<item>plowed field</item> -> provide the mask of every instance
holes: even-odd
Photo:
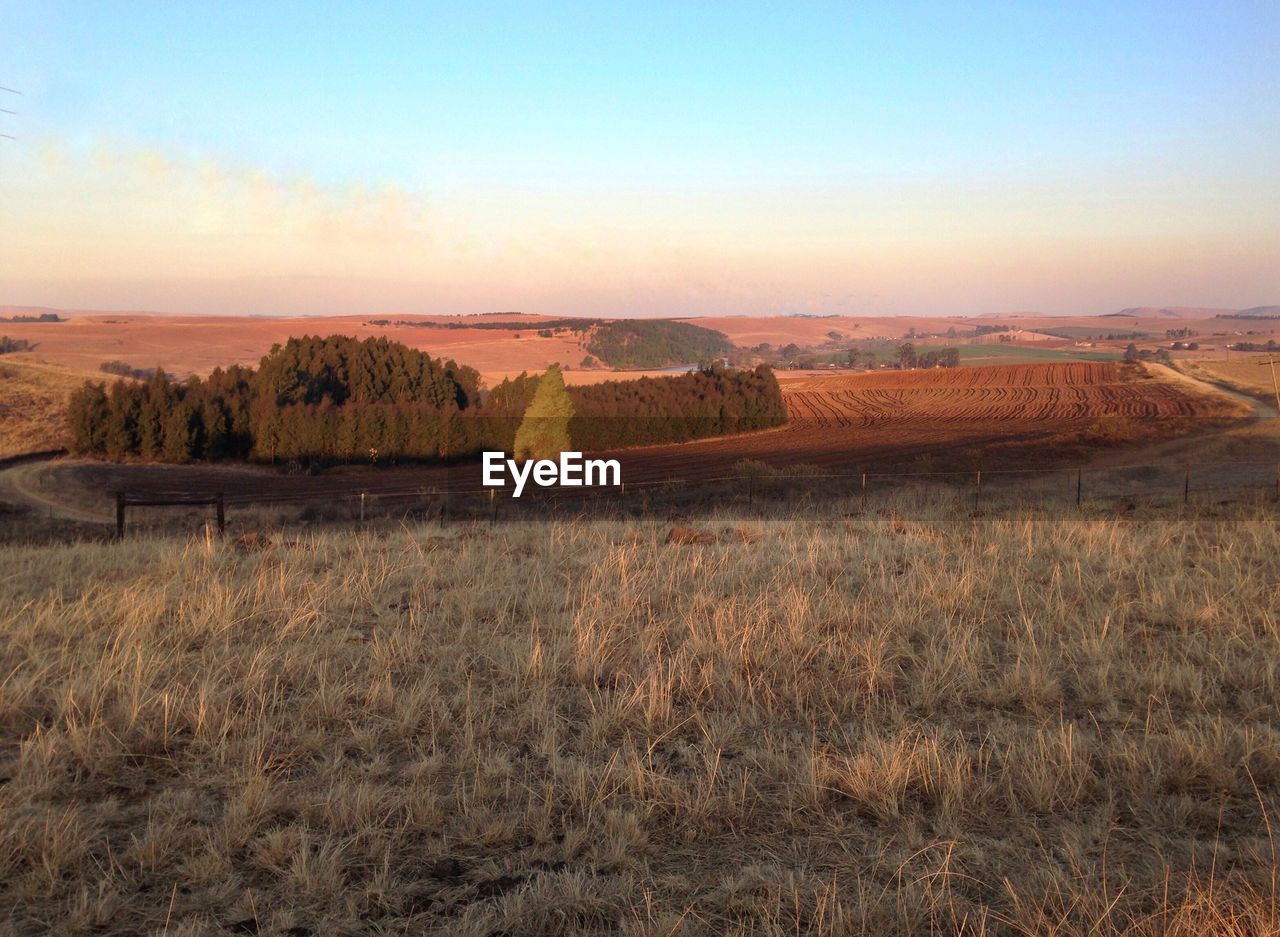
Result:
[[[1214,398],[1191,395],[1180,385],[1149,378],[1140,369],[1111,362],[1067,362],[1031,365],[999,366],[899,372],[875,372],[862,375],[814,377],[783,381],[792,420],[813,422],[836,428],[867,427],[902,421],[999,425],[1006,421],[1040,423],[1051,430],[1054,421],[1110,417],[1183,417],[1219,415],[1224,405]]]
[[[1063,457],[1080,462],[1091,439],[1107,446],[1193,431],[1209,419],[1247,416],[1246,409],[1224,396],[1199,393],[1187,384],[1151,377],[1143,367],[1112,362],[1062,362],[1054,363],[850,374],[782,375],[780,381],[791,417],[786,427],[757,434],[624,453],[624,474],[638,481],[671,477],[692,478],[726,474],[739,460],[759,460],[775,465],[808,464],[836,471],[943,469],[980,465],[992,468],[1042,465]]]

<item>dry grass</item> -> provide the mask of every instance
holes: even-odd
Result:
[[[1265,404],[1274,406],[1276,398],[1269,368],[1263,365],[1270,359],[1280,360],[1280,354],[1264,354],[1250,355],[1238,354],[1229,360],[1191,360],[1179,361],[1180,368],[1193,376],[1216,382],[1257,399]]]
[[[65,447],[68,442],[66,426],[67,401],[71,392],[81,386],[87,378],[104,379],[105,375],[95,375],[48,364],[24,355],[0,355],[0,458]]]
[[[253,555],[194,539],[0,549],[0,916],[12,932],[319,934],[440,932],[457,934],[1268,933],[1280,929],[1273,822],[1280,797],[1280,627],[1273,598],[1280,566],[1273,512],[1235,520],[928,521],[884,520],[757,522],[758,542],[665,547],[666,526],[597,523],[310,535]]]

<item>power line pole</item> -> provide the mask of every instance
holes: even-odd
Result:
[[[9,88],[4,86],[0,86],[0,92],[8,93],[22,97],[22,92],[15,89]],[[0,132],[0,138],[12,140],[17,140],[16,136],[6,133]],[[11,115],[17,115],[16,111],[6,108],[0,108],[0,113]]]
[[[1269,366],[1272,379],[1277,411],[1280,413],[1280,384],[1277,383],[1277,375],[1275,367],[1278,362],[1275,357],[1263,362],[1259,362],[1259,366]]]

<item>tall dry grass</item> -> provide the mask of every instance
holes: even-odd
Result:
[[[457,934],[1270,933],[1278,930],[1275,822],[1280,795],[1280,624],[1274,597],[1280,566],[1274,515],[1263,509],[1237,520],[795,520],[754,525],[757,541],[666,547],[657,523],[524,525],[304,535],[258,554],[176,538],[0,550],[0,915],[11,932],[344,934],[433,932]]]

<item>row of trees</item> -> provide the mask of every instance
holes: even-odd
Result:
[[[74,452],[117,459],[132,457],[181,463],[197,459],[244,458],[254,449],[250,415],[252,370],[237,365],[225,371],[217,370],[204,381],[194,378],[182,384],[174,384],[158,367],[146,382],[117,379],[108,390],[104,383],[87,382],[70,396],[68,416]]]
[[[615,320],[601,323],[590,332],[585,349],[609,366],[620,368],[656,368],[696,362],[709,362],[729,354],[734,346],[723,333],[684,322],[668,320]]]
[[[379,327],[405,327],[429,329],[471,329],[516,330],[515,337],[519,338],[523,327],[546,339],[565,332],[580,335],[579,343],[597,359],[612,367],[623,368],[655,368],[687,363],[708,361],[727,356],[735,348],[723,333],[684,322],[668,320],[608,320],[592,318],[564,318],[529,321],[516,320],[480,321],[449,321],[372,319],[366,324]]]
[[[949,368],[959,367],[960,362],[960,354],[958,348],[950,347],[920,351],[910,342],[905,342],[897,348],[896,353],[897,360],[902,368],[932,368],[936,367]]]
[[[304,337],[273,348],[256,370],[238,365],[177,384],[157,368],[146,381],[119,380],[109,387],[89,381],[71,396],[69,416],[75,452],[118,459],[132,457],[178,463],[219,459],[371,461],[452,459],[490,448],[513,452],[518,429],[543,378],[525,375],[503,382],[482,398],[477,372],[380,338],[356,339]],[[571,411],[573,448],[598,449],[674,441],[776,425],[785,421],[785,407],[775,379],[767,368],[739,371],[715,367],[689,374],[565,389],[558,368],[550,372],[548,411],[560,418]]]
[[[1133,363],[1150,360],[1163,364],[1172,364],[1172,358],[1167,349],[1161,348],[1155,350],[1147,349],[1139,349],[1133,342],[1126,347],[1122,360],[1127,363]]]
[[[1264,343],[1245,341],[1233,343],[1227,346],[1231,350],[1246,352],[1271,352],[1280,351],[1280,343],[1273,339]]]
[[[558,367],[541,377],[524,374],[501,382],[490,394],[483,411],[494,447],[520,454],[524,433],[555,437],[551,424],[530,424],[530,420],[568,419],[567,433],[573,449],[590,451],[687,441],[698,438],[768,428],[786,422],[786,407],[774,374],[767,366],[743,370],[725,368],[714,364],[686,374],[615,381],[565,388]]]
[[[61,316],[56,313],[41,313],[39,314],[16,314],[8,316],[0,316],[0,322],[19,323],[43,323],[60,322],[65,321]]]
[[[367,321],[367,325],[383,328],[388,327],[454,330],[464,329],[471,330],[498,330],[543,329],[555,332],[567,331],[576,332],[588,331],[606,320],[590,318],[572,318],[533,320],[522,320],[476,321],[476,318],[486,316],[508,316],[508,313],[480,313],[461,321],[404,320],[374,319]]]
[[[119,360],[103,361],[99,366],[99,370],[105,373],[123,377],[128,377],[145,381],[154,376],[158,369],[154,368],[136,368],[127,362]]]
[[[448,426],[454,416],[479,403],[479,374],[472,369],[437,359],[381,337],[360,341],[343,336],[305,337],[275,345],[256,370],[240,366],[216,370],[207,378],[174,383],[158,368],[146,382],[116,381],[108,391],[104,384],[89,382],[71,397],[69,416],[76,452],[119,458],[130,456],[176,462],[238,458],[269,460],[322,457],[340,459],[387,456],[431,458],[452,455]]]

